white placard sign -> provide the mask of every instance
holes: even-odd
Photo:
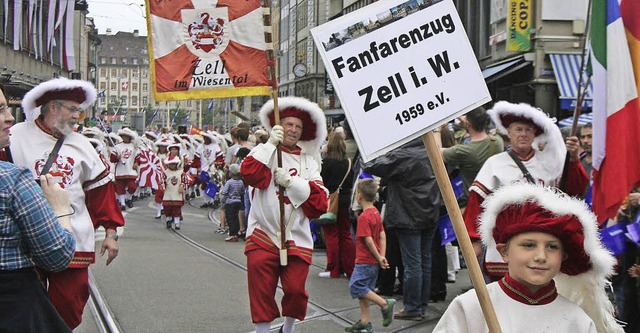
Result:
[[[317,27],[311,30],[321,57],[344,109],[362,157],[367,161],[383,154],[425,133],[440,124],[467,112],[491,100],[489,93],[465,31],[451,0],[388,0],[378,2]]]

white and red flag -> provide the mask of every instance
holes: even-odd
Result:
[[[640,185],[640,145],[637,137],[640,132],[640,105],[638,100],[640,76],[640,1],[634,0],[594,0],[592,5],[591,32],[591,55],[593,74],[592,79],[594,91],[593,102],[593,209],[600,221],[614,216],[625,198],[632,189]]]
[[[164,176],[164,170],[161,162],[159,158],[154,154],[152,150],[147,147],[140,147],[139,168],[139,185],[145,187],[150,187],[153,189],[158,189],[158,185],[161,184],[162,180]]]
[[[270,94],[270,83],[267,76],[267,64],[264,19],[260,0],[235,1],[231,0],[206,1],[198,0],[188,1],[147,1],[149,12],[148,16],[151,70],[154,98],[158,101],[230,97],[235,96],[266,95]]]

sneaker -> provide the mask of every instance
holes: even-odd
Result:
[[[387,305],[386,307],[381,309],[381,313],[383,318],[383,322],[382,323],[384,327],[386,327],[390,325],[394,318],[394,312],[393,312],[396,302],[396,300],[392,298],[388,299],[386,299]]]
[[[179,224],[175,224],[174,228],[176,229],[174,230],[180,230],[180,225]]]
[[[133,203],[132,200],[129,200],[125,201],[126,205],[128,208],[132,208],[133,207]]]
[[[370,322],[366,324],[362,323],[359,319],[357,322],[350,326],[345,327],[345,331],[347,332],[356,333],[368,333],[373,332],[372,324]]]
[[[167,220],[166,223],[166,228],[169,229],[170,229],[172,225],[172,221],[171,220]]]
[[[221,227],[219,227],[215,232],[218,234],[223,234],[225,233],[225,229]]]
[[[404,310],[394,314],[395,319],[403,320],[420,321],[424,319],[422,315],[420,314],[411,314],[404,312]]]
[[[321,272],[319,273],[319,277],[326,278],[330,278],[330,272],[326,271],[327,272]]]
[[[156,219],[160,219],[161,217],[161,215],[159,215],[154,218]]]
[[[238,242],[238,237],[236,236],[230,236],[225,239],[226,242]]]
[[[198,196],[199,198],[200,194],[200,190],[196,188],[196,196]]]
[[[125,211],[126,210],[126,206],[124,205],[120,205],[120,207],[121,211]]]

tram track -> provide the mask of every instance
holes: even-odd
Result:
[[[297,323],[311,322],[315,320],[329,317],[332,320],[341,324],[351,324],[354,322],[343,314],[360,308],[357,306],[336,310],[332,310],[325,306],[309,299],[308,304],[312,306],[316,313]],[[241,263],[206,246],[197,242],[178,230],[171,229],[169,230],[186,243],[201,251],[245,272],[247,271],[247,267]],[[385,332],[402,332],[414,330],[426,324],[437,321],[439,317],[435,318],[429,319],[418,322],[405,321],[406,325]],[[219,226],[219,221],[217,218],[216,210],[210,209],[207,215],[210,222]],[[276,330],[282,325],[278,324],[271,327],[271,330]],[[324,267],[316,264],[311,265],[324,271]],[[278,283],[278,290],[282,291],[282,287]],[[190,200],[189,204],[195,207]]]
[[[106,302],[102,296],[97,286],[97,285],[90,268],[89,271],[89,281],[90,295],[88,305],[96,324],[98,330],[102,333],[118,333],[123,332],[114,317]]]

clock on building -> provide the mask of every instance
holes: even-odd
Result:
[[[293,72],[296,77],[301,77],[305,76],[307,72],[307,68],[305,64],[301,63],[297,63],[293,68]]]

